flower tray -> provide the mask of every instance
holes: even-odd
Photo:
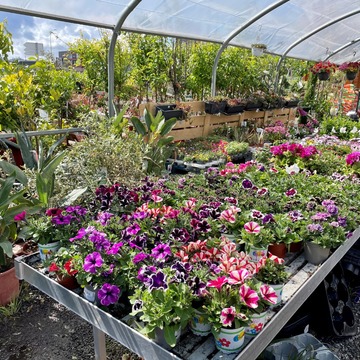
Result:
[[[285,102],[284,106],[288,108],[295,107],[298,105],[299,101],[300,100],[290,100]]]
[[[226,101],[215,102],[213,101],[209,101],[205,102],[205,112],[209,114],[213,114],[224,113],[227,105]]]
[[[155,109],[155,115],[160,111],[161,111],[165,119],[166,120],[167,120],[174,117],[180,120],[184,118],[184,114],[182,109],[174,109],[176,108],[176,104],[167,104],[165,105],[157,105]]]
[[[262,109],[263,107],[263,103],[259,102],[248,102],[245,107],[245,110],[253,110]]]
[[[235,114],[242,113],[245,109],[245,105],[238,105],[232,106],[226,105],[225,112],[225,114]]]

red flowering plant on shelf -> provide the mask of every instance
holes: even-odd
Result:
[[[337,69],[337,65],[328,61],[322,61],[324,62],[319,62],[314,65],[311,69],[311,72],[315,74],[324,73],[328,73],[335,72]]]

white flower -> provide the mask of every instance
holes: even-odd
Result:
[[[300,169],[298,165],[297,164],[293,164],[293,165],[286,167],[286,172],[291,175],[299,173]]]
[[[354,134],[358,132],[358,130],[355,125],[352,130],[351,129],[350,133]]]
[[[319,128],[315,128],[313,132],[315,134],[317,134],[319,132]]]
[[[331,131],[332,133],[336,133],[336,131],[334,127],[333,127]]]
[[[347,129],[346,127],[341,127],[340,129],[340,133],[346,133]]]

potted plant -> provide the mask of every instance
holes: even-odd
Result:
[[[262,56],[264,52],[267,48],[267,46],[265,44],[261,43],[253,43],[255,44],[251,44],[252,55],[255,56]]]
[[[347,80],[354,80],[358,72],[360,66],[360,62],[345,62],[338,66],[338,68],[339,70],[345,72]]]
[[[238,98],[233,98],[235,99],[227,99],[226,102],[226,106],[225,110],[226,114],[238,114],[244,111],[245,107],[245,104],[243,100]]]
[[[26,216],[26,211],[34,210],[34,211],[38,210],[32,200],[26,197],[28,189],[15,184],[16,174],[14,173],[2,181],[0,192],[0,280],[1,284],[0,291],[0,305],[5,305],[17,296],[19,292],[19,282],[15,275],[15,269],[13,266],[13,245],[18,236],[18,230],[17,223],[21,221]]]
[[[324,80],[328,80],[331,72],[335,72],[336,68],[337,70],[337,65],[329,61],[325,61],[323,62],[319,62],[312,66],[311,71],[312,73],[317,75],[319,79],[319,80],[323,81]]]
[[[225,150],[226,154],[230,157],[231,162],[236,163],[234,164],[244,163],[251,160],[252,158],[252,153],[250,149],[249,151],[249,144],[244,142],[230,141],[232,142],[228,142],[225,146]]]
[[[213,114],[224,113],[226,108],[227,102],[226,98],[225,98],[221,96],[210,97],[206,102],[205,100],[205,112],[209,114]]]

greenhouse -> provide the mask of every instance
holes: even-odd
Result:
[[[100,39],[80,38],[70,43],[63,55],[43,54],[28,64],[12,58],[14,44],[5,19],[0,24],[0,152],[0,330],[9,327],[14,335],[25,331],[26,316],[40,325],[31,338],[34,343],[40,342],[35,334],[56,332],[43,342],[43,352],[53,352],[51,359],[73,358],[118,359],[250,360],[273,359],[356,359],[359,321],[360,224],[359,195],[360,174],[359,71],[360,7],[358,1],[255,0],[251,1],[81,0],[77,2],[0,0],[1,12],[99,28]],[[23,355],[39,359],[44,355],[25,339],[23,344],[11,335],[0,343],[5,359]],[[64,315],[48,315],[46,323],[31,313],[41,297]],[[72,335],[78,342],[77,317],[93,331],[80,346],[69,345]]]

